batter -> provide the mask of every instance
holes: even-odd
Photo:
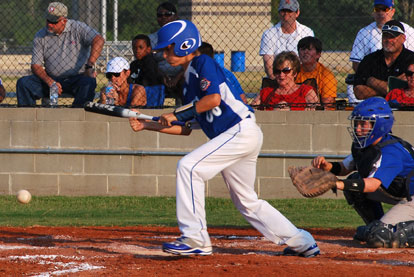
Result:
[[[178,135],[188,135],[193,130],[180,126],[172,126],[171,122],[175,120],[185,121],[196,120],[201,128],[210,139],[210,141],[194,150],[179,161],[177,168],[177,181],[176,194],[178,223],[182,236],[173,242],[162,244],[165,252],[181,255],[212,255],[212,247],[207,228],[205,205],[205,182],[221,172],[233,202],[244,218],[267,238],[277,244],[288,244],[283,254],[307,257],[317,256],[320,252],[313,238],[308,232],[297,228],[277,210],[265,201],[259,199],[254,189],[257,158],[262,145],[263,135],[255,120],[253,109],[244,103],[237,92],[232,91],[232,86],[227,83],[223,70],[213,59],[206,55],[196,56],[195,52],[201,44],[201,37],[195,25],[188,20],[177,20],[163,26],[158,33],[158,44],[154,49],[163,50],[165,59],[173,66],[181,65],[185,69],[184,106],[178,108],[172,113],[163,114],[158,122],[150,122],[134,119],[129,119],[133,131],[149,130]]]

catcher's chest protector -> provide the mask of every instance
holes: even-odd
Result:
[[[378,161],[382,154],[381,149],[387,145],[395,143],[400,143],[404,146],[414,159],[414,151],[411,145],[407,142],[396,136],[392,136],[392,139],[364,148],[357,148],[355,143],[352,144],[352,154],[357,170],[359,174],[362,178],[367,178],[371,172],[374,164]],[[388,189],[383,188],[387,192],[393,196],[398,198],[405,197],[409,200],[411,199],[410,195],[409,190],[410,179],[414,176],[414,169],[405,177],[401,177],[397,176],[390,185]]]

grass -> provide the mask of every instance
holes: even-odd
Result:
[[[62,196],[44,197],[34,197],[30,203],[25,205],[18,203],[14,196],[0,196],[0,226],[30,226],[34,225],[53,226],[124,226],[145,225],[176,226],[175,198],[169,197],[135,197],[131,196],[113,197],[66,197]],[[267,201],[299,227],[306,228],[312,227],[335,228],[354,228],[364,223],[353,209],[343,200],[317,199],[284,199]],[[250,226],[236,209],[230,200],[218,198],[206,198],[207,221],[209,226],[223,226],[246,227]]]

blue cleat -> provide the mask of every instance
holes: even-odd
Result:
[[[181,237],[176,240],[176,241],[169,243],[163,243],[162,250],[165,252],[178,255],[211,255],[212,253],[212,247],[210,246],[203,246],[199,244],[195,241],[189,238],[185,237]]]
[[[314,257],[318,255],[320,255],[320,250],[317,245],[316,243],[311,246],[305,251],[303,252],[298,252],[293,250],[289,247],[285,248],[283,252],[283,255],[288,256],[298,256],[307,258]]]

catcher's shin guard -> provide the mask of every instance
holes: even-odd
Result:
[[[376,220],[367,226],[368,230],[366,241],[367,242],[367,246],[375,248],[388,248],[392,247],[393,241],[393,228],[394,226],[390,224],[386,224],[378,220]]]
[[[414,221],[405,221],[407,222],[402,222],[398,223],[395,227],[395,231],[393,235],[392,248],[397,248],[414,247]]]
[[[383,208],[381,203],[379,202],[368,199],[364,193],[349,191],[343,191],[345,197],[348,203],[353,207],[363,220],[364,220],[365,224],[369,224],[375,220],[379,220],[384,214]]]

